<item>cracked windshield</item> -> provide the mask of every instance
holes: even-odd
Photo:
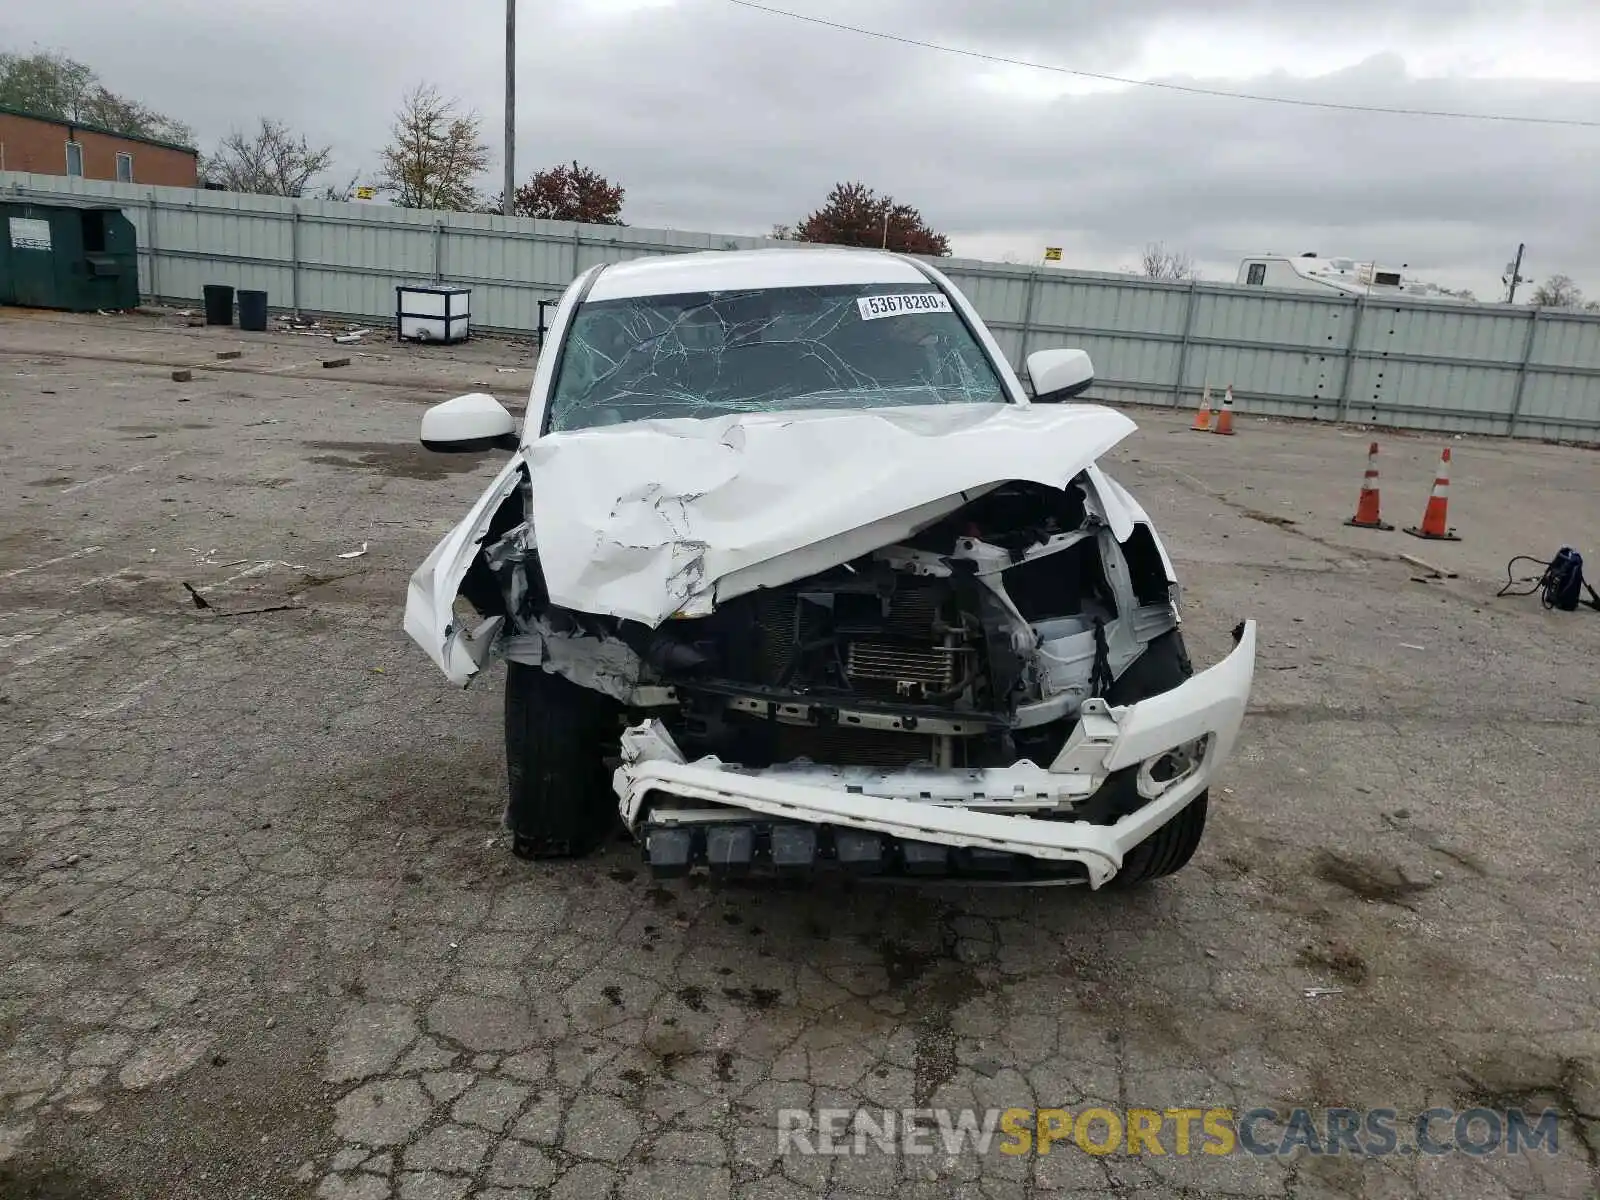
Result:
[[[633,421],[790,410],[1004,402],[1007,396],[981,348],[944,295],[930,286],[867,284],[643,297],[586,303],[580,309],[561,364],[549,422],[552,432]]]

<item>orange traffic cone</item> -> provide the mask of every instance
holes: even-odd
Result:
[[[1193,431],[1210,432],[1211,405],[1209,384],[1205,384],[1204,389],[1196,416],[1191,428]]]
[[[1344,523],[1350,526],[1391,531],[1395,526],[1383,522],[1380,517],[1379,473],[1377,464],[1378,454],[1378,445],[1374,440],[1369,447],[1368,462],[1359,496],[1356,514]]]
[[[1233,413],[1233,396],[1231,384],[1226,387],[1221,407],[1218,412],[1216,424],[1213,433],[1230,436],[1234,434],[1232,419]]]
[[[1447,524],[1447,512],[1451,451],[1447,446],[1442,453],[1439,467],[1420,527],[1407,527],[1405,532],[1417,537],[1435,540],[1461,540]]]

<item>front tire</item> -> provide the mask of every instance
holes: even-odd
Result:
[[[508,799],[504,823],[512,835],[512,852],[523,859],[580,858],[596,848],[617,823],[617,808],[604,758],[615,749],[619,728],[617,707],[607,698],[535,666],[508,663],[504,703]]]
[[[1179,871],[1191,860],[1203,837],[1208,807],[1208,792],[1202,791],[1173,818],[1126,854],[1120,871],[1104,886],[1119,889],[1133,888]],[[1111,705],[1127,705],[1169,691],[1193,676],[1193,668],[1179,628],[1153,638],[1144,652],[1109,689],[1106,698]],[[1126,784],[1131,789],[1135,782],[1130,776]]]

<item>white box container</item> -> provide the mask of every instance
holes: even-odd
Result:
[[[396,288],[397,337],[403,341],[453,343],[466,340],[470,335],[470,289],[435,285],[401,285]]]

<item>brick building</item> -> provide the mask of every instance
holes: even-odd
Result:
[[[0,170],[81,177],[90,179],[193,188],[198,186],[198,150],[161,141],[115,133],[95,126],[33,115],[0,106]]]

